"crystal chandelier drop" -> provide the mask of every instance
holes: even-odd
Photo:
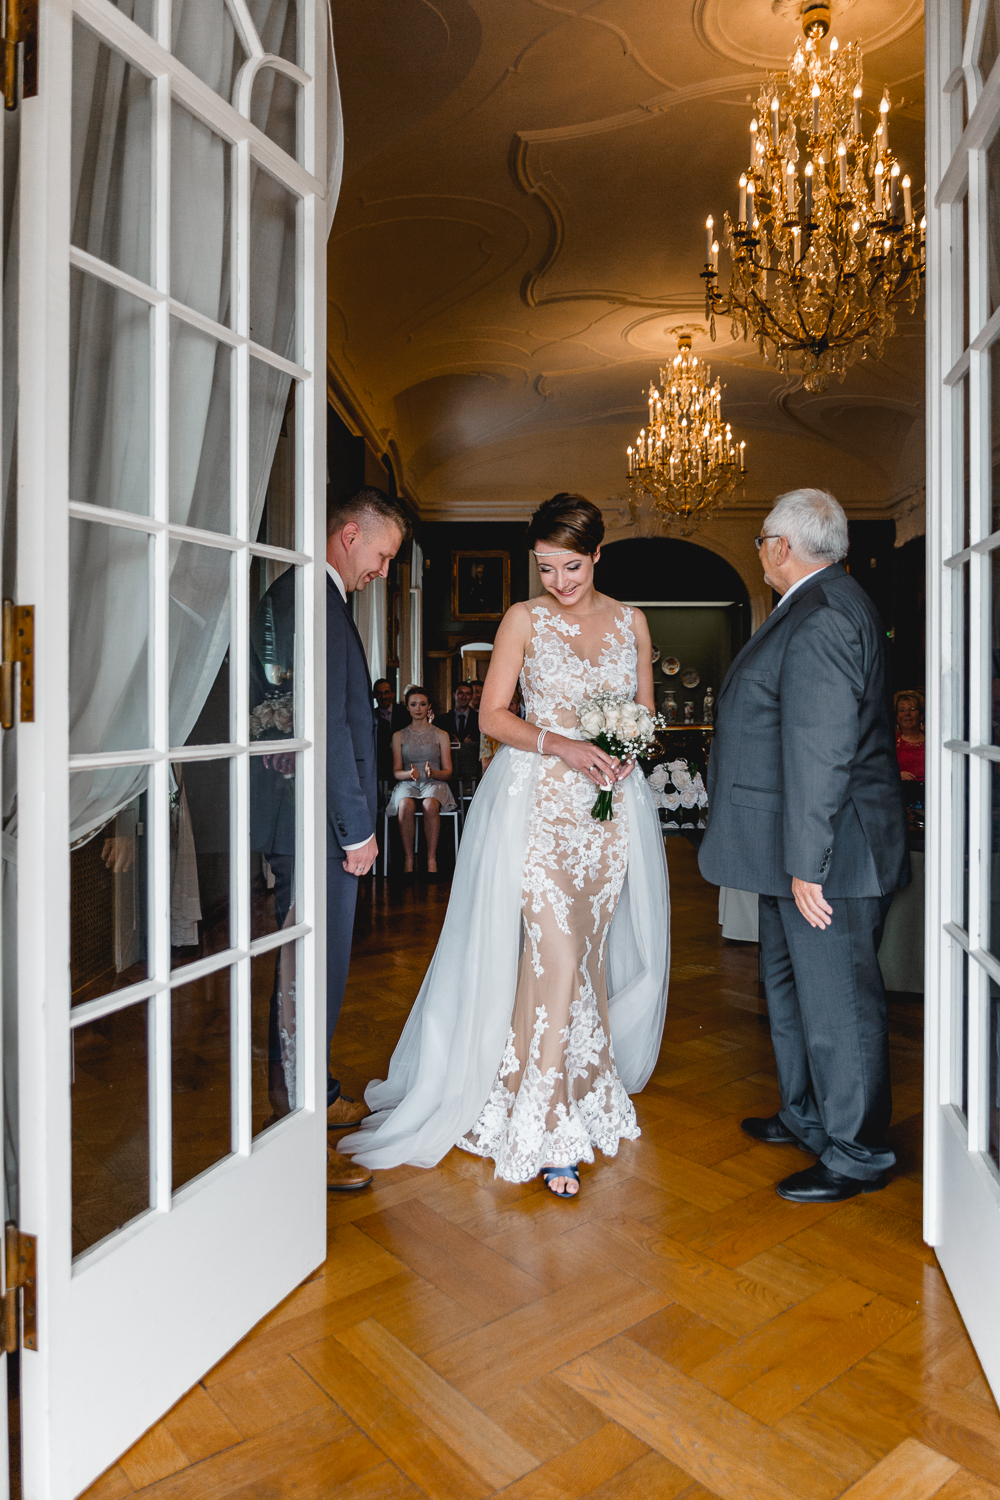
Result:
[[[856,43],[840,48],[832,36],[824,55],[821,44],[829,29],[829,5],[806,0],[803,10],[804,43],[797,48],[786,75],[766,82],[750,127],[750,169],[739,177],[739,219],[724,215],[724,239],[733,259],[730,286],[724,295],[718,285],[718,245],[711,216],[707,221],[706,312],[715,338],[715,314],[731,316],[733,335],[752,339],[762,356],[787,374],[790,354],[801,354],[805,389],[822,392],[833,374],[843,380],[848,365],[872,352],[881,357],[885,339],[894,332],[896,306],[917,307],[925,263],[925,219],[914,222],[910,177],[903,174],[889,143],[889,94],[880,100],[878,128],[866,139],[862,124],[862,54]]]
[[[730,426],[721,419],[721,380],[711,383],[711,369],[691,353],[691,334],[684,332],[678,336],[679,352],[669,367],[659,369],[660,388],[651,383],[648,395],[649,425],[639,433],[635,447],[628,447],[629,487],[633,501],[650,497],[658,511],[681,536],[696,530],[745,474],[744,443],[735,444]]]

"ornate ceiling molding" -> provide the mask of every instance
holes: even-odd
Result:
[[[683,314],[691,309],[692,297],[684,294],[664,298],[646,297],[613,288],[577,287],[553,293],[542,292],[541,282],[552,271],[564,248],[566,239],[566,221],[560,205],[541,177],[533,173],[529,157],[531,146],[583,139],[645,124],[662,117],[672,109],[692,101],[755,87],[764,77],[764,73],[752,73],[708,81],[668,91],[645,102],[635,109],[599,120],[575,123],[534,131],[518,131],[512,143],[510,161],[512,174],[519,187],[542,205],[549,222],[549,241],[542,259],[523,279],[520,292],[525,305],[531,308],[568,302],[600,301],[615,305],[655,309],[664,313]]]
[[[724,0],[695,0],[692,21],[696,36],[707,49],[729,60],[773,71],[784,70],[787,65],[789,52],[794,49],[795,36],[789,29],[789,46],[776,54],[762,54],[759,48],[746,48],[727,33],[723,16]],[[919,25],[923,18],[925,0],[906,0],[893,20],[880,30],[860,38],[866,57],[898,40]],[[771,6],[774,16],[798,26],[799,5]],[[855,0],[839,1],[837,13],[853,8]],[[740,1],[744,16],[748,8],[745,0]]]

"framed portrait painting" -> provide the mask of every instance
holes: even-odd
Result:
[[[487,550],[483,551],[453,551],[452,556],[452,618],[457,621],[499,621],[510,604],[510,554],[505,551]]]

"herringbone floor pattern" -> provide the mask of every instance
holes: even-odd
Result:
[[[672,839],[674,958],[670,1007],[659,1068],[638,1104],[643,1138],[584,1174],[579,1200],[559,1203],[535,1182],[519,1188],[494,1181],[489,1164],[455,1151],[433,1172],[407,1168],[378,1176],[374,1190],[330,1202],[328,1262],[245,1339],[87,1494],[87,1500],[285,1500],[475,1500],[496,1494],[518,1500],[834,1500],[1000,1500],[1000,1419],[950,1295],[920,1229],[921,1016],[911,1004],[893,1007],[894,1144],[900,1168],[888,1190],[838,1206],[807,1208],[783,1202],[772,1184],[806,1162],[795,1149],[756,1146],[738,1130],[743,1114],[773,1112],[777,1099],[763,1002],[757,997],[756,950],[720,943],[713,891],[701,883],[690,846]],[[447,893],[439,887],[388,895],[379,887],[360,913],[348,1005],[338,1038],[338,1063],[348,1092],[382,1071],[432,949]]]

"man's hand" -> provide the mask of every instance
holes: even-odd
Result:
[[[812,927],[823,929],[831,925],[833,909],[823,897],[823,889],[821,884],[806,881],[793,877],[792,882],[792,895],[800,912]]]
[[[281,753],[265,755],[262,758],[265,769],[271,769],[284,776],[294,775],[296,769],[295,762],[295,754],[290,752],[281,752]]]
[[[374,864],[378,854],[378,847],[375,835],[373,835],[366,844],[347,852],[347,856],[343,862],[343,867],[347,873],[360,877],[368,873]]]

